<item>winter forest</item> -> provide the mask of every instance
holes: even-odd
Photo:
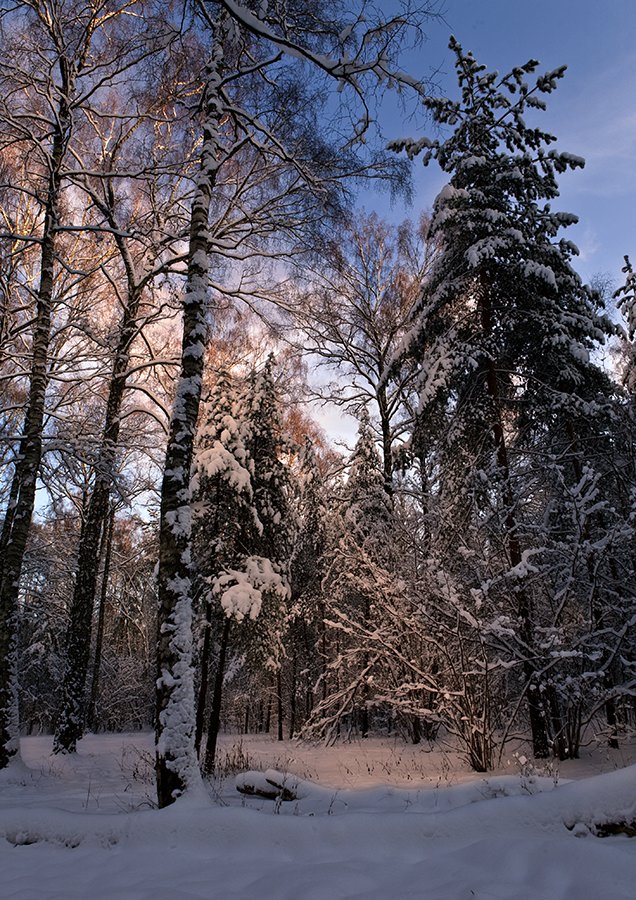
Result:
[[[573,760],[589,744],[615,751],[632,741],[636,724],[636,368],[636,278],[625,246],[616,249],[623,284],[582,280],[568,229],[577,217],[559,206],[559,181],[585,161],[560,149],[540,118],[566,74],[523,59],[510,71],[491,71],[454,37],[455,91],[443,96],[431,76],[402,68],[404,48],[422,47],[429,23],[445,11],[438,2],[377,3],[330,0],[13,0],[0,8],[0,769],[21,767],[20,737],[52,735],[52,759],[73,759],[85,735],[154,732],[155,805],[175,807],[213,781],[222,735],[261,735],[331,748],[382,736],[416,748],[450,744],[475,774],[495,771],[514,745],[535,761]],[[395,197],[408,197],[413,165],[441,172],[444,188],[401,223],[359,203],[366,184],[383,185],[386,211]],[[403,137],[380,139],[376,117],[386,102],[404,111]],[[343,430],[330,434],[326,408]]]

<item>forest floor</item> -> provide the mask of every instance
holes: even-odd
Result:
[[[518,751],[505,757],[496,773],[478,776],[456,753],[424,743],[416,747],[397,740],[375,738],[328,747],[276,741],[266,736],[222,736],[220,747],[220,777],[161,812],[154,808],[152,736],[148,734],[86,735],[74,756],[51,756],[51,737],[22,738],[22,760],[0,774],[0,897],[4,900],[192,900],[196,898],[278,900],[407,900],[602,900],[633,900],[636,881],[636,837],[623,833],[601,838],[606,823],[636,824],[636,741],[613,751],[596,745],[584,749],[581,759],[535,767]],[[236,789],[237,783],[268,787],[265,777],[283,784],[297,798],[286,802],[242,795]]]

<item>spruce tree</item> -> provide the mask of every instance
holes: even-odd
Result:
[[[193,547],[198,589],[197,594],[203,613],[203,637],[200,658],[200,678],[197,707],[195,745],[199,754],[204,727],[213,638],[213,631],[217,650],[216,671],[207,732],[207,756],[213,762],[220,721],[222,690],[232,620],[256,614],[257,610],[249,603],[249,608],[238,605],[234,608],[219,603],[213,589],[215,581],[221,574],[244,569],[259,523],[252,505],[253,497],[252,479],[253,465],[247,446],[247,426],[243,399],[235,379],[221,370],[208,405],[208,413],[200,431],[192,478]]]
[[[263,591],[265,614],[261,616],[253,629],[251,656],[255,661],[260,660],[274,675],[277,706],[278,739],[283,740],[283,705],[282,668],[286,652],[287,634],[290,618],[289,598],[290,564],[294,540],[295,524],[291,502],[292,490],[289,467],[285,457],[289,457],[291,447],[282,429],[277,388],[274,376],[274,358],[271,354],[262,369],[253,372],[248,390],[249,447],[254,467],[253,485],[254,493],[254,506],[260,525],[254,548],[255,555],[267,561],[266,569],[272,576],[272,589]]]
[[[577,248],[558,234],[577,217],[552,210],[551,202],[558,197],[557,175],[585,164],[580,158],[552,149],[555,136],[525,123],[525,113],[546,108],[543,96],[554,90],[566,67],[533,78],[539,64],[534,59],[504,75],[488,72],[452,38],[461,100],[431,99],[424,101],[443,130],[453,129],[447,138],[396,141],[393,149],[405,149],[411,158],[421,153],[426,164],[434,159],[450,179],[435,201],[430,235],[442,246],[421,294],[402,356],[414,359],[420,367],[420,430],[433,432],[438,451],[440,509],[456,521],[492,519],[490,546],[500,556],[494,572],[507,587],[509,608],[516,618],[516,653],[522,669],[535,754],[544,757],[549,752],[550,720],[557,712],[541,674],[541,637],[537,630],[536,597],[528,582],[528,553],[535,549],[525,541],[523,522],[524,476],[523,453],[553,443],[557,433],[568,438],[560,453],[576,456],[576,421],[590,410],[590,404],[612,392],[607,378],[590,362],[592,352],[612,330],[598,299],[581,281],[571,264]]]
[[[280,673],[289,594],[289,563],[293,534],[289,478],[284,456],[285,441],[281,427],[271,359],[261,371],[253,372],[245,385],[221,372],[209,404],[209,413],[200,434],[193,479],[193,528],[196,572],[205,612],[196,736],[197,750],[201,747],[205,707],[209,706],[206,749],[203,764],[204,772],[212,773],[221,715],[224,678],[231,658],[250,671],[259,671],[264,666],[275,673]],[[206,704],[213,637],[216,648],[216,666],[211,701]]]

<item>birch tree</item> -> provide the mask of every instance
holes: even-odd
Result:
[[[388,374],[389,364],[402,340],[416,300],[434,257],[434,245],[426,239],[428,223],[424,215],[416,228],[410,221],[394,229],[375,214],[357,216],[355,224],[346,227],[343,239],[330,242],[319,271],[299,272],[299,282],[309,280],[308,288],[298,290],[290,302],[292,319],[300,331],[303,351],[313,355],[337,373],[338,379],[315,389],[318,396],[356,413],[365,405],[377,427],[382,450],[385,486],[392,493],[396,449],[404,442],[412,424],[414,367],[408,364]]]
[[[119,111],[91,109],[83,147],[101,147],[98,157],[90,160],[81,147],[74,148],[75,168],[68,176],[81,188],[96,214],[94,227],[103,239],[112,242],[112,261],[104,269],[109,290],[115,291],[121,313],[115,333],[109,340],[115,345],[107,382],[103,422],[93,457],[93,479],[86,505],[67,638],[67,663],[63,686],[63,706],[57,726],[54,744],[55,752],[72,752],[82,735],[87,703],[85,692],[99,561],[98,546],[106,528],[110,497],[116,479],[121,426],[126,392],[135,387],[133,375],[145,366],[170,365],[170,361],[149,359],[135,366],[131,360],[133,346],[149,323],[160,315],[160,301],[152,296],[159,279],[182,262],[180,252],[185,221],[178,211],[188,187],[184,174],[189,164],[187,135],[181,135],[181,154],[176,154],[165,139],[179,131],[174,109],[179,95],[169,96],[175,85],[155,83],[137,97],[137,110],[133,116],[125,114],[126,102],[134,98],[118,97]],[[144,49],[142,56],[145,62],[150,51],[153,68],[171,60],[162,43]]]
[[[516,624],[516,657],[522,670],[535,755],[547,756],[558,712],[552,687],[541,675],[541,616],[530,557],[538,549],[524,522],[522,495],[533,490],[524,483],[523,453],[536,453],[535,439],[545,446],[561,434],[563,455],[570,461],[576,456],[575,421],[592,403],[606,404],[613,387],[591,360],[591,353],[613,330],[597,296],[584,285],[571,263],[578,250],[571,242],[556,235],[577,218],[551,209],[551,201],[558,197],[558,174],[584,165],[580,158],[551,148],[555,137],[524,122],[525,113],[545,108],[544,96],[554,91],[565,67],[528,80],[539,66],[534,59],[502,76],[488,72],[452,38],[461,100],[425,100],[439,123],[453,126],[450,138],[397,141],[394,146],[428,162],[435,159],[450,179],[436,199],[431,228],[443,247],[416,306],[405,350],[420,366],[419,387],[421,422],[435,431],[440,475],[440,506],[458,529],[486,514],[500,535],[494,582],[509,592],[509,613]],[[477,603],[483,601],[483,584],[475,584]]]
[[[4,60],[0,115],[2,144],[28,156],[31,168],[29,183],[20,185],[19,190],[31,192],[38,205],[39,228],[34,238],[39,248],[39,277],[33,293],[36,307],[31,342],[31,359],[25,417],[15,457],[10,496],[0,537],[0,763],[3,767],[17,751],[17,712],[13,698],[12,673],[20,574],[34,507],[38,472],[42,455],[42,437],[48,379],[48,358],[56,272],[59,268],[58,248],[64,216],[64,171],[71,143],[88,97],[109,84],[109,79],[122,70],[117,62],[108,67],[108,41],[101,36],[114,28],[121,5],[108,0],[87,4],[61,2],[54,5],[36,0],[17,3],[5,17],[2,24],[8,39]],[[25,236],[7,235],[10,240]]]
[[[308,28],[303,5],[294,10],[276,4],[256,10],[229,1],[199,6],[211,37],[211,49],[204,80],[201,155],[201,167],[193,199],[189,242],[187,282],[183,302],[184,325],[181,369],[171,421],[162,492],[159,580],[159,614],[157,704],[157,770],[159,803],[162,807],[170,803],[197,778],[194,748],[194,699],[191,660],[191,602],[189,485],[194,435],[200,398],[206,319],[206,300],[210,271],[207,238],[210,213],[222,158],[227,158],[228,148],[223,146],[224,127],[228,117],[234,117],[241,135],[255,146],[266,145],[288,161],[299,179],[325,198],[327,166],[317,180],[311,154],[300,158],[287,150],[284,130],[274,134],[258,111],[232,102],[231,89],[239,78],[263,74],[277,91],[285,86],[286,59],[340,87],[357,111],[349,135],[352,140],[360,139],[370,126],[370,111],[364,97],[365,86],[375,88],[393,74],[390,60],[404,34],[412,28],[407,15],[373,25],[354,15],[339,23],[328,17],[333,8],[312,6],[310,20],[321,24],[318,28]],[[397,74],[396,85],[417,87],[415,80]]]

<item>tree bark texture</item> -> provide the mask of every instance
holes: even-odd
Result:
[[[205,99],[206,108],[200,170],[195,188],[190,227],[187,282],[183,305],[183,331],[181,367],[170,424],[161,494],[156,699],[156,768],[158,801],[160,807],[168,806],[198,778],[198,766],[195,748],[195,708],[192,663],[192,601],[190,479],[195,432],[201,396],[206,328],[206,301],[209,269],[207,235],[212,194],[216,180],[220,150],[218,140],[223,108],[220,90],[223,50],[221,42],[217,42],[213,58],[208,68]]]
[[[95,646],[90,693],[87,716],[88,728],[95,729],[97,703],[98,699],[105,620],[106,603],[108,592],[108,586],[112,555],[112,550],[115,510],[113,505],[110,513],[104,535],[104,552],[99,554],[103,557],[103,567],[98,618],[95,642]]]
[[[199,759],[203,733],[209,680],[211,635],[212,604],[210,600],[206,601],[204,632],[200,666],[201,670],[199,691],[197,701],[195,739],[195,751]]]

